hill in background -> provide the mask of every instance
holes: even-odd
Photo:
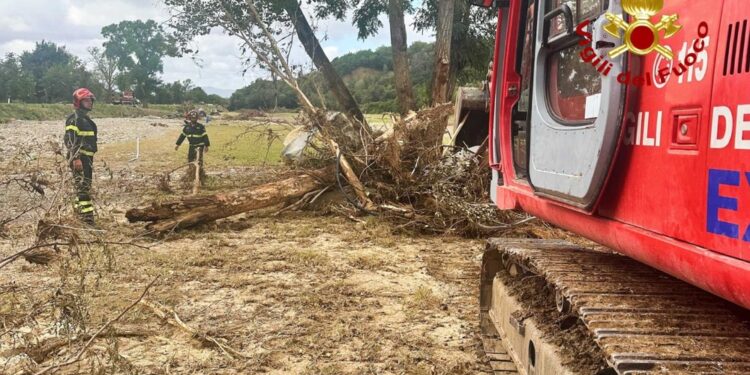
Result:
[[[390,46],[385,46],[372,50],[362,50],[343,55],[331,61],[365,113],[397,112],[396,93],[393,81],[393,66]],[[230,110],[248,109],[272,110],[276,108],[297,109],[299,105],[293,91],[281,81],[274,82],[267,79],[257,79],[250,85],[238,90],[230,97]],[[433,43],[415,42],[408,49],[410,61],[410,73],[418,107],[426,106],[429,101],[430,84],[434,61],[434,48]],[[333,96],[329,93],[324,80],[317,71],[302,76],[299,80],[301,87],[316,105],[337,110],[337,104]],[[468,66],[462,68],[457,76],[459,85],[479,83],[485,77],[488,57],[478,67]]]

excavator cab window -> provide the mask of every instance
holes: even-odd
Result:
[[[593,123],[598,113],[585,114],[586,102],[587,98],[601,93],[601,84],[600,75],[592,65],[580,59],[577,44],[557,51],[550,57],[548,69],[549,84],[547,86],[547,96],[551,111],[560,124],[571,126],[578,126]]]
[[[550,44],[551,51],[548,59],[547,72],[548,82],[546,86],[548,103],[552,114],[561,125],[578,126],[593,123],[597,114],[585,113],[586,99],[601,92],[601,81],[599,73],[594,66],[582,60],[579,55],[578,35],[567,35],[568,26],[562,15],[552,18],[549,27],[549,39],[558,41]],[[570,11],[571,19],[575,25],[585,20],[595,18],[603,13],[603,0],[581,0],[577,1],[547,0],[549,9],[560,9],[565,5]]]

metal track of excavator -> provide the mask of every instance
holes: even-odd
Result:
[[[480,303],[480,317],[486,351],[492,363],[494,353],[503,353],[515,361],[521,374],[549,374],[582,373],[565,354],[573,345],[545,339],[562,335],[577,324],[584,340],[589,340],[602,364],[598,374],[750,374],[750,317],[747,311],[685,283],[623,256],[607,252],[583,249],[563,241],[490,239],[483,258]],[[528,295],[517,294],[507,285],[529,282],[535,280],[541,287],[536,298],[543,298],[557,317],[552,325],[559,332],[548,332],[551,326],[535,322]],[[506,374],[497,368],[496,374]]]

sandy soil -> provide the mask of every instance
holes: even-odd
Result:
[[[64,129],[64,119],[57,121],[16,121],[0,124],[0,140],[2,144],[0,148],[0,161],[18,153],[26,149],[33,149],[33,146],[50,142],[60,143]],[[170,128],[179,128],[183,120],[175,119],[165,119],[154,117],[152,118],[95,118],[99,133],[98,138],[101,145],[130,141],[137,137],[144,139],[159,138]]]
[[[142,237],[143,227],[127,223],[123,211],[145,200],[171,196],[158,190],[154,175],[164,172],[140,164],[138,174],[115,156],[111,157],[121,168],[96,182],[101,232],[81,232],[82,241],[95,236],[114,242],[137,240],[144,248],[129,246],[81,246],[74,255],[62,250],[58,260],[46,266],[28,264],[21,259],[0,270],[0,374],[32,372],[71,357],[82,347],[84,333],[93,332],[137,299],[144,287],[158,275],[159,279],[145,298],[173,309],[184,323],[240,352],[244,358],[235,358],[203,339],[167,323],[139,304],[92,344],[81,361],[61,369],[60,373],[204,374],[467,374],[490,373],[479,350],[478,305],[479,264],[483,242],[452,237],[396,236],[387,225],[373,218],[359,222],[298,212],[274,217],[272,211],[237,217],[160,239]],[[125,141],[134,128],[148,130],[149,137],[158,137],[158,131],[180,125],[161,119],[107,119],[98,121],[105,144]],[[33,243],[38,212],[32,212],[0,230],[0,259]],[[268,180],[286,172],[282,169],[239,166],[211,172],[220,177],[213,188]],[[59,122],[3,124],[0,133],[51,141],[59,137]],[[28,204],[23,186],[0,186],[0,204],[5,218]],[[18,164],[16,158],[0,159],[0,171],[48,170],[44,163]],[[75,339],[45,351],[53,338]],[[43,203],[57,198],[52,187],[42,199]],[[170,124],[167,128],[150,126],[154,122]],[[27,147],[14,138],[12,147]]]

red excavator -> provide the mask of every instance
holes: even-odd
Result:
[[[604,246],[578,246],[558,240],[490,240],[483,257],[480,305],[485,349],[497,374],[514,372],[507,364],[512,360],[522,374],[549,374],[750,373],[750,143],[750,3],[746,0],[471,0],[474,4],[498,11],[494,62],[487,86],[488,110],[482,117],[466,113],[485,110],[481,104],[458,111],[458,117],[487,119],[463,124],[464,131],[489,132],[493,201],[502,210],[521,210]],[[463,135],[463,139],[485,139],[481,136]]]

